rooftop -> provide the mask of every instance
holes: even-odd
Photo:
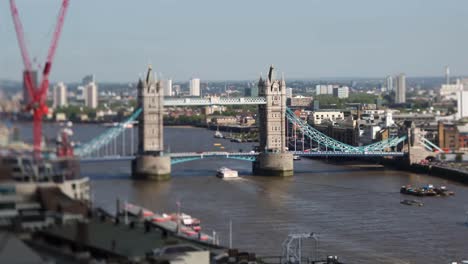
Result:
[[[148,232],[138,224],[133,228],[123,223],[118,224],[108,221],[102,221],[94,218],[87,223],[75,223],[62,226],[56,226],[40,233],[46,237],[57,239],[71,243],[83,243],[89,250],[104,253],[114,256],[131,259],[136,259],[144,257],[149,252],[157,248],[161,248],[170,245],[187,244],[191,244],[200,249],[220,249],[216,246],[208,246],[208,244],[198,243],[194,241],[170,235],[164,238],[163,231],[159,229],[153,228]]]

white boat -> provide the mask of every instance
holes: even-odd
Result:
[[[223,134],[217,130],[214,135],[215,138],[224,138]]]
[[[293,158],[293,160],[301,160],[301,157],[297,155],[294,155]]]
[[[221,167],[217,172],[217,177],[225,179],[226,178],[238,178],[238,172],[234,170],[225,167]]]

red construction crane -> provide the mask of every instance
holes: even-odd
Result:
[[[49,76],[53,60],[63,25],[66,12],[69,4],[69,0],[62,0],[62,4],[59,13],[56,26],[52,40],[42,74],[42,80],[37,88],[33,82],[31,61],[25,44],[23,28],[19,16],[15,0],[10,0],[10,6],[19,45],[26,72],[24,78],[25,84],[31,101],[27,104],[26,108],[28,111],[33,110],[33,133],[34,157],[38,160],[41,156],[42,123],[43,115],[48,112],[48,108],[45,102],[49,85]]]

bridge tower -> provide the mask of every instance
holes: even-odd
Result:
[[[171,163],[170,156],[166,156],[163,151],[164,147],[163,142],[163,128],[164,98],[163,89],[160,82],[155,80],[150,66],[148,69],[146,79],[144,80],[139,79],[138,86],[138,105],[142,110],[139,120],[138,135],[138,152],[135,159],[132,162],[132,177],[139,179],[165,180],[170,178],[171,168]]]
[[[418,128],[413,124],[408,130],[408,136],[407,153],[408,151],[407,159],[408,165],[418,164],[419,163],[427,158],[432,156],[433,157],[437,155],[434,152],[428,151],[424,144],[423,140],[424,136],[424,132],[419,128]]]
[[[293,155],[287,152],[286,145],[286,122],[285,118],[286,108],[286,84],[283,76],[281,80],[275,79],[275,74],[274,67],[271,66],[267,77],[264,81],[261,76],[258,84],[259,92],[259,96],[266,97],[266,105],[258,105],[258,116],[260,141],[260,153],[253,165],[253,173],[257,175],[268,176],[293,176]]]

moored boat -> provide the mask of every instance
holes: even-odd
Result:
[[[415,188],[410,185],[402,186],[400,189],[400,193],[405,194],[419,196],[447,196],[454,195],[454,192],[450,191],[447,190],[445,186],[442,186],[437,188],[430,184],[428,185],[423,187]]]
[[[438,188],[434,188],[434,190],[437,194],[438,195],[445,196],[449,196],[454,195],[454,192],[452,191],[447,190],[446,186],[441,186]]]

